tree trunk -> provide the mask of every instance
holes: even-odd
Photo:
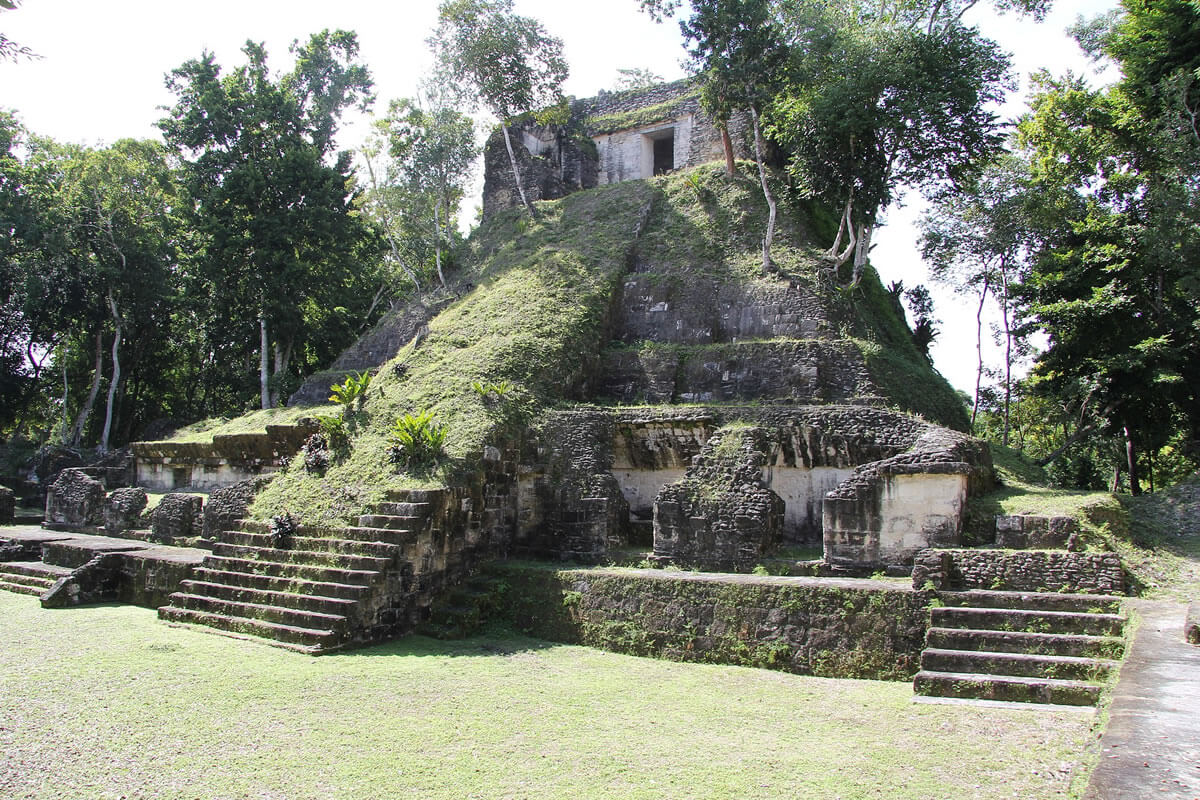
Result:
[[[92,380],[88,395],[71,429],[68,441],[71,447],[79,448],[81,442],[83,431],[92,412],[97,397],[102,376],[103,353],[102,340],[103,332],[96,332],[95,360]]]
[[[268,343],[268,334],[265,316],[259,316],[260,328],[260,398],[261,408],[265,410],[271,408],[269,388]]]
[[[777,208],[775,199],[769,187],[764,163],[763,142],[758,112],[752,106],[751,111],[754,129],[756,162],[763,192],[769,208],[768,222],[763,244],[762,267],[764,272],[770,271],[772,267],[770,252],[773,240]]]
[[[982,312],[990,285],[985,281],[981,290],[979,304],[977,308],[977,372],[971,420],[971,431],[976,434],[975,427],[977,415],[979,407],[982,378],[984,367],[984,361],[982,347]]]
[[[719,126],[722,139],[722,143],[726,166],[727,175],[733,177],[736,171],[732,144],[728,129],[728,123],[727,121]]]
[[[277,340],[273,346],[274,358],[274,374],[278,380],[280,375],[285,374],[289,364],[292,351],[292,341],[290,338],[286,345],[281,347],[281,343]],[[278,388],[270,392],[270,397],[271,407],[276,407],[280,401],[279,392]]]
[[[107,296],[114,323],[115,332],[112,348],[112,374],[108,391],[105,421],[100,441],[99,448],[102,452],[107,452],[109,448],[109,439],[112,427],[114,401],[121,376],[121,370],[119,358],[119,350],[122,339],[122,326],[117,305],[110,289]]]
[[[873,232],[873,225],[861,223],[858,229],[857,240],[855,244],[851,286],[857,286],[860,282],[863,270],[866,264]]]
[[[1012,380],[1012,337],[1009,313],[1009,290],[1006,266],[1001,264],[1001,283],[1002,287],[1001,306],[1006,348],[1005,353],[1005,372],[1004,387],[1005,391],[1002,444],[1008,446],[1009,442],[1011,394]]]
[[[444,289],[446,284],[442,269],[441,256],[441,244],[442,238],[439,209],[440,201],[434,203],[434,222],[435,244],[435,262],[437,274],[442,288]]]
[[[526,208],[533,219],[537,219],[537,214],[534,208],[528,199],[523,188],[515,154],[512,146],[507,123],[502,120],[501,127],[516,185],[521,201]]]
[[[1126,467],[1129,477],[1130,490],[1132,495],[1137,496],[1141,494],[1141,490],[1137,460],[1137,451],[1135,437],[1133,429],[1127,423],[1124,427],[1124,432],[1126,448]]]

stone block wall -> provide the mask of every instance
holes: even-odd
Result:
[[[779,546],[782,540],[785,505],[783,500],[763,484],[762,471],[771,448],[769,434],[765,429],[752,427],[726,427],[715,432],[682,480],[663,486],[654,502],[654,558],[660,562],[718,570],[733,571],[748,570]]]
[[[281,469],[283,462],[298,453],[306,438],[318,429],[316,419],[306,419],[294,425],[268,425],[264,432],[217,435],[209,442],[136,442],[131,445],[136,461],[136,484],[155,492],[169,492],[180,489],[209,491],[271,474]]]
[[[1079,523],[1071,516],[1010,515],[997,515],[995,520],[996,530],[996,547],[1008,549],[1047,549],[1066,548],[1072,536],[1079,533]]]
[[[15,515],[16,497],[14,492],[6,487],[0,485],[0,525],[7,525],[13,523]]]
[[[821,511],[825,561],[854,568],[910,564],[915,554],[924,548],[954,546],[961,542],[964,507],[969,495],[986,491],[992,480],[991,458],[986,443],[944,428],[928,427],[911,447],[899,455],[859,466],[849,478],[826,496]]]
[[[651,570],[557,570],[500,563],[487,568],[503,585],[493,603],[498,617],[530,635],[561,642],[583,644],[617,652],[675,660],[762,667],[818,676],[908,681],[919,668],[933,592],[912,591],[879,582],[825,579],[724,576]]]
[[[916,554],[912,573],[914,586],[920,588],[930,584],[935,588],[952,590],[981,589],[1034,592],[1038,591],[1113,594],[1125,594],[1127,588],[1121,558],[1115,553],[1083,553],[1049,550],[927,549]]]

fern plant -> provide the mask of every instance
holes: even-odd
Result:
[[[365,398],[367,390],[371,382],[371,375],[367,372],[363,371],[346,376],[342,382],[333,384],[330,388],[331,394],[329,400],[343,405],[348,408],[355,403],[361,406]]]
[[[389,433],[390,449],[390,457],[393,463],[409,468],[428,466],[434,463],[443,453],[447,434],[445,428],[434,421],[432,411],[427,410],[416,414],[407,413],[395,421]]]

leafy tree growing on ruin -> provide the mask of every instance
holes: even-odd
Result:
[[[793,55],[788,85],[771,110],[771,135],[788,154],[790,170],[804,190],[838,213],[838,231],[826,255],[836,268],[851,262],[850,285],[858,283],[870,251],[872,235],[881,213],[904,188],[930,189],[959,182],[998,151],[1002,142],[1000,122],[990,108],[1003,97],[1009,61],[996,44],[960,22],[961,13],[972,4],[940,1],[911,4],[847,3],[828,5],[805,2],[786,3],[782,13]]]
[[[445,81],[458,81],[463,88],[463,98],[477,100],[498,118],[519,196],[531,216],[537,215],[524,189],[508,129],[514,117],[562,105],[562,86],[568,76],[568,67],[562,53],[562,41],[546,33],[539,20],[514,14],[512,0],[443,0],[439,7],[439,25],[430,42],[438,57]]]
[[[225,75],[210,52],[181,66],[168,75],[167,84],[178,100],[160,123],[165,139],[183,157],[184,182],[193,201],[193,219],[203,243],[197,264],[219,314],[228,314],[237,334],[247,335],[246,320],[258,322],[259,394],[262,408],[273,406],[281,392],[269,377],[283,378],[294,353],[315,335],[331,310],[353,304],[366,270],[361,269],[361,249],[370,232],[352,210],[351,154],[336,151],[335,137],[342,114],[351,107],[366,108],[373,99],[368,69],[357,62],[358,44],[353,32],[325,30],[291,46],[295,66],[284,75],[271,74],[263,46],[249,41],[243,49],[246,62]]]
[[[690,16],[680,21],[680,29],[688,45],[692,65],[702,85],[701,102],[725,132],[734,110],[748,109],[751,115],[755,147],[755,159],[764,196],[768,206],[768,221],[763,241],[762,266],[764,271],[771,268],[770,250],[774,235],[777,205],[767,179],[761,116],[777,90],[787,58],[787,50],[772,0],[692,0]],[[680,3],[671,0],[642,0],[642,7],[658,18],[677,9]]]

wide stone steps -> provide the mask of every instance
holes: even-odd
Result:
[[[426,519],[432,511],[432,504],[427,502],[396,502],[383,502],[376,504],[376,513],[382,515]]]
[[[936,627],[947,628],[966,628],[1006,631],[1072,633],[1094,636],[1114,636],[1121,633],[1125,619],[1117,614],[1096,614],[1080,612],[1007,608],[943,607],[931,609],[931,624]]]
[[[400,554],[402,546],[398,543],[302,536],[292,536],[287,540],[290,547],[302,551],[374,556],[382,558],[392,558]],[[238,531],[223,532],[221,543],[231,545],[261,549],[273,549],[273,539],[269,534]]]
[[[180,583],[179,588],[180,593],[190,595],[199,595],[220,600],[259,605],[287,608],[333,615],[345,616],[353,611],[357,600],[314,593],[303,594],[285,591],[274,591],[227,584],[193,580],[185,580]],[[365,589],[365,587],[346,587],[357,589]]]
[[[369,556],[331,551],[322,551],[264,548],[220,543],[213,546],[213,556],[234,558],[281,565],[292,564],[360,571],[379,571],[386,568],[391,561],[390,557]]]
[[[938,672],[922,670],[914,677],[914,691],[921,696],[1080,706],[1095,705],[1099,699],[1101,686],[1083,681],[975,673]]]
[[[361,515],[358,522],[360,527],[411,532],[417,532],[423,527],[426,521],[426,517],[377,514]]]
[[[34,596],[40,596],[50,589],[58,579],[71,573],[72,569],[39,562],[0,562],[0,589],[16,593]]]
[[[246,573],[285,578],[297,578],[309,581],[328,583],[337,583],[367,586],[371,584],[379,574],[379,570],[363,570],[339,568],[329,566],[292,563],[283,563],[214,555],[205,559],[204,566],[216,570]]]
[[[171,595],[171,607],[204,612],[228,617],[253,619],[296,628],[344,633],[347,625],[347,616],[338,615],[278,606],[221,599],[214,597],[177,592]]]
[[[319,596],[357,600],[365,596],[370,590],[368,586],[363,584],[351,584],[327,581],[317,581],[294,577],[265,575],[231,570],[215,569],[206,565],[193,570],[193,580],[223,585],[232,588],[245,588],[272,592]]]
[[[938,598],[946,605],[977,608],[1037,610],[1097,614],[1120,614],[1122,597],[1107,595],[1095,595],[1072,593],[996,591],[992,590],[972,590],[959,592],[939,592]]]
[[[206,626],[219,630],[249,635],[265,639],[270,643],[307,653],[316,653],[336,647],[341,641],[339,633],[331,630],[301,628],[254,618],[231,616],[172,606],[166,606],[159,609],[159,618],[172,622]]]
[[[1124,622],[1120,598],[1105,596],[1004,592],[940,592],[939,599],[947,605],[932,609],[920,670],[914,679],[914,691],[918,696],[1079,706],[1095,705],[1101,695],[1102,685],[1114,676],[1124,651]]]
[[[1104,680],[1115,670],[1118,662],[1102,659],[1005,652],[993,652],[974,650],[948,650],[927,647],[922,653],[921,666],[923,670],[938,672],[978,673],[1077,680]]]
[[[367,542],[375,542],[402,545],[414,541],[419,532],[384,528],[375,528],[360,525],[341,528],[325,528],[306,526],[300,526],[296,535],[301,539],[311,538],[316,539],[336,539],[344,541]],[[270,534],[269,523],[247,520],[242,520],[237,523],[237,530],[224,532],[221,540],[226,540],[233,533]]]
[[[928,630],[926,641],[926,646],[939,649],[974,650],[1098,658],[1118,658],[1124,649],[1124,640],[1120,637],[1065,634],[1017,632],[935,627]]]

